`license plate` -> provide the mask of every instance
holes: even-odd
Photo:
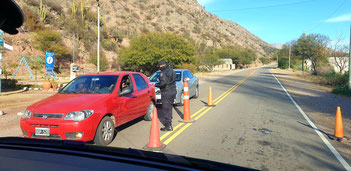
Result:
[[[50,129],[48,128],[35,128],[35,135],[38,136],[50,136]]]

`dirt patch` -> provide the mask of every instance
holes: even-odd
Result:
[[[36,102],[55,94],[56,92],[50,91],[52,92],[44,91],[28,91],[26,92],[22,92],[11,94],[0,96],[0,110],[5,112],[5,115],[1,115],[0,118],[0,137],[11,136],[21,136],[22,134],[20,128],[20,124],[19,124],[21,116],[16,115],[19,111],[23,113],[26,108],[30,105]]]
[[[296,72],[289,70],[272,69],[272,71],[285,87],[310,118],[316,125],[321,132],[325,135],[333,135],[334,132],[336,109],[339,105],[341,108],[343,119],[343,126],[344,136],[351,138],[351,98],[343,96],[339,96],[331,93],[331,88],[326,86],[319,85],[317,81],[315,82],[307,76],[302,76],[300,72]],[[340,142],[328,139],[331,142],[335,148],[336,147],[339,152],[343,156],[350,162],[351,160],[351,140]],[[309,126],[307,122],[302,124],[300,125]]]

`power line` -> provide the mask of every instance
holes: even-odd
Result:
[[[346,0],[342,0],[344,1],[340,4],[341,5],[337,7],[339,8],[335,8],[337,9],[333,11],[329,16],[324,19],[324,20],[329,18],[334,15],[337,11],[339,11],[341,7],[345,4]],[[317,28],[323,24],[324,24],[324,22],[320,22],[322,23],[319,23],[314,27],[309,31],[312,31]]]
[[[221,10],[207,11],[210,12],[224,12],[237,11],[252,10],[256,9],[271,8],[276,7],[287,6],[301,4],[314,1],[316,0],[305,0],[307,1],[303,1],[292,3],[281,4],[275,5],[263,6],[257,7],[241,8],[226,10]]]

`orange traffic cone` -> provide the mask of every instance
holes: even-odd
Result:
[[[190,110],[189,93],[189,88],[188,88],[189,86],[187,82],[187,79],[185,79],[184,82],[184,105],[183,120],[179,120],[179,122],[191,123],[195,121],[193,120],[191,120]]]
[[[149,143],[143,148],[144,150],[153,151],[159,151],[163,150],[166,146],[167,145],[161,144],[159,132],[159,128],[157,112],[156,108],[154,107],[153,111],[152,120],[151,126],[150,133]]]
[[[335,124],[334,136],[337,138],[344,138],[343,131],[342,119],[342,115],[341,112],[340,107],[337,107],[336,115]]]
[[[209,91],[208,102],[206,106],[213,107],[215,106],[213,103],[212,91],[212,87],[210,85]]]

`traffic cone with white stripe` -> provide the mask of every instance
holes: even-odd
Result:
[[[187,82],[188,81],[187,77],[184,81],[184,105],[183,120],[179,120],[179,122],[181,122],[190,123],[195,122],[195,121],[191,119],[190,109],[189,92],[189,88],[188,88],[189,86]]]
[[[151,127],[150,132],[149,143],[142,149],[149,151],[159,151],[163,150],[166,146],[165,144],[161,144],[159,130],[159,124],[157,112],[156,107],[154,107],[153,111]]]

